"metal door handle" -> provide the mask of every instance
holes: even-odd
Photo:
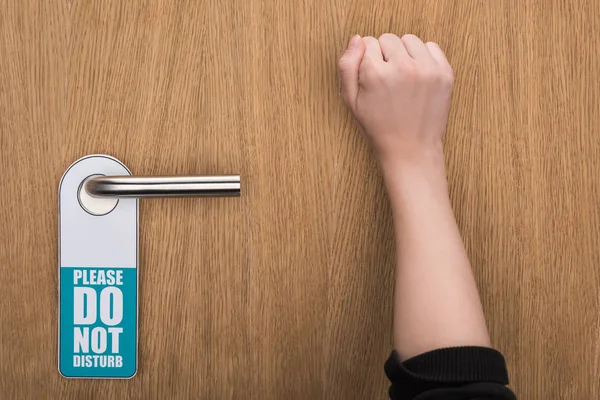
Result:
[[[240,195],[240,175],[226,175],[224,176],[170,176],[148,177],[122,176],[102,176],[89,179],[85,184],[85,190],[93,197],[128,198],[167,197],[231,197]]]

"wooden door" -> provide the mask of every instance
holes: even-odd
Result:
[[[600,397],[599,298],[600,115],[599,62],[600,9],[596,0],[456,0],[148,1],[3,1],[0,7],[0,161],[2,180],[0,203],[0,391],[6,399],[358,399],[385,398],[387,385],[382,368],[391,346],[394,251],[390,211],[376,164],[341,100],[335,62],[351,34],[412,33],[439,43],[446,51],[457,75],[453,109],[445,143],[453,206],[477,277],[494,345],[506,355],[515,392],[523,399],[588,399]],[[126,381],[63,379],[57,369],[57,187],[63,171],[77,158],[92,153],[107,153],[124,161],[136,175],[206,174],[240,173],[243,193],[239,199],[188,199],[142,200],[140,208],[140,303],[138,376]]]

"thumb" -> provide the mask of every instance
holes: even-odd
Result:
[[[358,92],[359,69],[365,50],[365,45],[359,35],[355,35],[350,41],[346,50],[339,61],[339,68],[341,76],[342,88],[342,92],[344,99],[349,106],[353,109]]]

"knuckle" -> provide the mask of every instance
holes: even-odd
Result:
[[[450,68],[448,73],[446,75],[446,83],[447,83],[451,86],[454,84],[455,80],[455,76],[453,70]]]
[[[377,41],[377,39],[375,37],[371,36],[367,36],[363,37],[363,39],[364,42]]]
[[[392,38],[396,38],[398,37],[394,34],[390,33],[385,33],[379,36],[379,40],[391,39]]]
[[[408,60],[401,62],[398,64],[398,68],[399,68],[403,76],[408,79],[414,79],[418,78],[419,74],[419,70],[417,69],[416,65]]]
[[[366,60],[361,64],[360,75],[365,81],[370,82],[379,82],[384,80],[384,74],[382,70],[379,65],[374,62],[370,60]]]
[[[422,75],[422,80],[425,82],[433,84],[440,84],[442,81],[442,75],[437,71],[433,68],[428,68],[423,70]]]
[[[364,59],[361,64],[360,67],[360,69],[366,72],[368,72],[373,70],[377,68],[376,64],[373,60],[369,59]]]
[[[435,68],[429,65],[425,65],[421,64],[422,65],[415,66],[415,74],[417,79],[424,82],[434,81],[437,80],[437,72]]]
[[[441,79],[443,83],[451,87],[454,83],[455,78],[453,70],[449,65],[447,68],[443,68],[440,73],[441,75]]]
[[[404,34],[401,39],[404,40],[413,40],[415,39],[420,40],[416,35],[412,34]]]
[[[454,82],[453,76],[452,76],[445,72],[443,72],[438,74],[437,78],[434,82],[435,86],[436,86],[440,88],[450,90],[453,88]]]
[[[432,68],[428,73],[428,81],[433,83],[437,85],[445,85],[446,81],[446,74],[442,71],[440,69]]]

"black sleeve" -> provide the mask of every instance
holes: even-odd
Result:
[[[499,352],[491,348],[479,347],[455,347],[435,350],[417,356],[403,362],[399,361],[398,355],[394,350],[385,364],[385,372],[391,383],[389,393],[391,400],[516,400],[515,394],[506,387],[508,383],[508,375],[504,358]]]

